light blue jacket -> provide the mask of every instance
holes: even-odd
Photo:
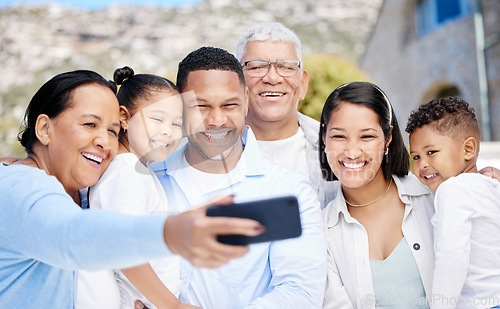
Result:
[[[0,308],[74,308],[77,269],[93,270],[128,267],[171,254],[164,241],[163,230],[166,215],[153,215],[139,217],[104,211],[83,210],[75,204],[55,177],[47,175],[43,170],[22,165],[14,165],[6,166],[0,163]]]

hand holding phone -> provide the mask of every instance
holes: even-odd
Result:
[[[234,204],[226,206],[221,206],[217,205],[207,208],[207,216],[219,217],[217,216],[230,217],[247,218],[255,220],[259,222],[266,227],[266,232],[256,236],[252,237],[241,235],[218,235],[218,241],[222,243],[234,245],[246,245],[254,243],[266,242],[290,238],[299,237],[302,233],[298,203],[296,197],[292,196],[274,198]]]

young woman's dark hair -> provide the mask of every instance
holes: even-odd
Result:
[[[138,98],[147,99],[152,91],[167,90],[178,92],[178,90],[174,83],[167,79],[156,75],[148,74],[139,74],[135,75],[133,69],[127,66],[116,69],[113,76],[114,81],[117,85],[121,85],[118,91],[117,97],[120,105],[124,106],[133,114],[136,108],[135,104]]]
[[[326,131],[332,114],[341,104],[348,103],[364,106],[372,110],[378,115],[379,123],[383,131],[386,142],[390,136],[392,127],[392,140],[389,146],[388,158],[383,160],[382,165],[383,174],[385,179],[389,180],[392,174],[399,176],[404,176],[408,174],[409,170],[409,155],[405,146],[397,120],[392,107],[386,95],[380,88],[373,84],[366,82],[353,82],[340,86],[331,93],[324,104],[320,121],[319,142],[319,156],[323,179],[330,181],[338,179],[331,169],[328,163],[323,140],[326,136]]]
[[[116,94],[116,85],[112,82],[108,81],[96,72],[84,70],[79,70],[58,74],[44,84],[36,93],[31,100],[27,108],[18,138],[28,154],[33,153],[32,146],[38,140],[35,133],[35,127],[38,116],[44,114],[51,118],[57,117],[58,115],[71,106],[72,93],[77,88],[83,85],[95,83],[108,88]]]

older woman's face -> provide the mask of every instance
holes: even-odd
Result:
[[[48,162],[46,162],[49,173],[57,178],[63,185],[68,193],[75,190],[94,185],[103,173],[118,150],[118,142],[117,135],[120,129],[119,118],[119,106],[115,95],[109,88],[96,84],[88,84],[79,87],[74,90],[71,97],[70,107],[56,117],[49,120],[48,142],[46,146],[48,150]]]

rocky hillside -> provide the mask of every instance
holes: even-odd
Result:
[[[37,5],[22,5],[0,8],[0,63],[3,71],[0,77],[0,155],[21,155],[15,139],[24,110],[32,95],[47,79],[60,72],[76,69],[92,69],[109,78],[116,67],[128,65],[138,72],[145,72],[175,77],[177,63],[189,52],[204,45],[221,47],[233,52],[239,34],[246,28],[256,22],[279,21],[294,30],[302,40],[304,55],[313,52],[338,54],[353,61],[357,60],[363,51],[364,45],[374,23],[382,0],[251,0],[206,0],[196,5],[173,8],[163,8],[143,6],[113,6],[103,10],[89,11],[55,4]]]

